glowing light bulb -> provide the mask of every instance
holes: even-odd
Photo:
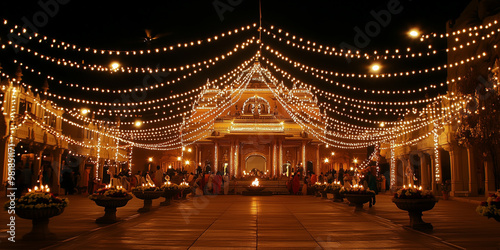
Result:
[[[111,62],[111,69],[117,71],[120,66],[121,65],[117,62],[113,62],[112,64]]]
[[[84,115],[88,114],[90,111],[89,109],[83,108],[85,109],[81,109],[81,114]]]
[[[408,34],[411,38],[416,38],[420,37],[420,31],[416,29],[413,29],[409,31]]]
[[[380,71],[381,67],[379,64],[375,63],[376,64],[372,64],[370,67],[370,68],[372,72],[376,72]]]

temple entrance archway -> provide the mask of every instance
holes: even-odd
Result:
[[[255,169],[260,171],[264,173],[267,171],[267,160],[265,157],[265,156],[258,154],[254,154],[249,156],[248,156],[245,161],[245,171],[248,173]]]

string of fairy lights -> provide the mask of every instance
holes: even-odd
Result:
[[[427,56],[431,56],[437,54],[440,50],[434,50],[430,44],[427,48],[431,51],[423,53],[410,53],[404,55],[400,54],[404,51],[409,52],[416,50],[409,47],[402,49],[387,50],[380,52],[378,51],[364,52],[357,50],[355,51],[347,50],[334,46],[324,45],[318,42],[308,40],[300,36],[271,25],[268,29],[264,28],[262,29],[263,33],[269,37],[285,43],[293,47],[301,49],[308,52],[322,53],[326,55],[355,58],[376,59],[374,60],[387,59],[394,59],[413,58]],[[486,25],[473,26],[466,29],[459,30],[441,34],[435,33],[425,34],[421,34],[417,31],[410,36],[417,38],[422,42],[435,38],[446,39],[450,37],[454,37],[454,40],[458,42],[461,38],[465,40],[468,38],[479,37],[479,40],[483,40],[490,39],[496,32],[500,32],[500,28],[496,28],[498,25],[498,21],[494,20]],[[476,43],[476,40],[472,40],[467,44],[466,42],[465,46],[470,46],[470,43]],[[458,47],[453,47],[450,51],[456,51]],[[463,48],[464,44],[458,46],[459,50]],[[283,34],[286,38],[278,37]],[[449,47],[444,51],[450,52]]]
[[[29,120],[36,126],[59,139],[82,148],[94,149],[95,154],[71,152],[74,157],[85,157],[96,164],[95,176],[99,179],[103,164],[103,150],[110,152],[112,160],[118,164],[128,163],[131,167],[133,148],[161,151],[177,150],[205,139],[217,131],[215,125],[218,119],[226,115],[232,107],[242,99],[243,94],[253,90],[248,87],[251,82],[260,79],[289,118],[304,131],[327,146],[350,150],[375,146],[375,151],[359,167],[366,167],[369,161],[376,158],[379,172],[378,157],[380,150],[390,150],[390,165],[391,185],[395,184],[396,149],[417,143],[431,137],[434,143],[434,174],[436,182],[441,180],[441,169],[439,161],[439,130],[457,119],[457,115],[472,98],[449,93],[421,98],[411,94],[426,93],[462,81],[464,76],[438,83],[428,83],[423,87],[401,90],[376,90],[337,81],[337,78],[367,79],[374,78],[387,78],[396,79],[446,70],[457,67],[467,67],[472,63],[488,56],[488,49],[475,55],[468,55],[456,61],[425,68],[394,72],[375,73],[343,72],[319,68],[291,58],[283,51],[277,49],[250,34],[229,50],[208,59],[173,67],[149,67],[94,64],[84,63],[69,57],[57,57],[50,54],[52,50],[70,51],[105,57],[114,56],[145,56],[166,53],[192,47],[217,45],[215,42],[239,33],[257,31],[257,24],[247,25],[202,39],[143,50],[114,50],[91,48],[69,43],[36,33],[29,34],[27,29],[4,20],[3,25],[9,28],[9,34],[26,37],[48,47],[49,52],[43,52],[8,41],[1,49],[11,48],[56,66],[84,71],[108,72],[114,74],[128,73],[151,74],[162,72],[177,73],[181,76],[169,75],[167,80],[143,87],[113,89],[62,80],[55,76],[39,70],[18,58],[13,62],[25,70],[55,82],[61,86],[87,93],[117,94],[152,91],[161,91],[161,87],[188,82],[195,75],[219,63],[224,64],[226,59],[250,48],[254,44],[260,45],[258,51],[249,59],[201,85],[197,85],[189,90],[139,102],[113,102],[80,98],[38,89],[2,72],[3,76],[27,91],[19,91],[16,86],[11,88],[10,107],[17,106],[15,98],[21,92],[25,94],[35,93],[48,98],[43,103],[34,99],[35,106],[68,126],[92,133],[97,142],[93,143],[75,139],[30,113],[25,113],[19,123],[10,130],[15,131]],[[495,37],[500,31],[497,20],[485,25],[480,25],[449,33],[419,35],[420,42],[431,43],[433,38],[451,39],[456,43],[452,48],[439,49],[430,44],[422,51],[412,48],[365,52],[344,50],[334,46],[328,46],[306,39],[274,26],[259,28],[262,34],[285,45],[309,53],[373,60],[405,59],[431,57],[440,53],[459,52],[482,41]],[[305,81],[279,67],[275,62],[283,62],[314,79],[345,90],[354,91],[349,94],[340,94],[331,89],[321,89],[315,81]],[[400,97],[406,101],[383,100],[383,95]],[[364,98],[356,93],[374,94],[369,98]],[[271,113],[269,101],[262,97],[268,108],[267,113]],[[152,114],[153,119],[142,119],[143,115]],[[120,121],[110,121],[107,117],[119,117]],[[398,117],[398,120],[388,120],[388,116]],[[261,51],[271,55],[266,57],[262,55]],[[289,89],[284,82],[294,86]],[[243,107],[251,100],[244,100]],[[138,128],[147,124],[149,128]],[[270,72],[276,72],[278,78]]]
[[[195,46],[201,46],[208,43],[212,43],[239,33],[240,32],[249,31],[257,28],[257,24],[255,23],[230,30],[229,30],[218,35],[214,35],[206,38],[188,42],[178,43],[174,45],[165,46],[152,49],[142,50],[116,50],[100,49],[87,47],[83,47],[79,45],[73,44],[43,35],[36,32],[29,34],[29,30],[22,26],[17,24],[11,24],[7,19],[3,19],[3,25],[6,26],[10,25],[9,34],[18,36],[19,37],[24,37],[29,40],[35,40],[39,43],[45,43],[50,44],[50,48],[76,51],[85,53],[107,55],[124,55],[129,56],[155,54],[169,52],[182,48],[187,48]],[[10,41],[7,43],[17,49],[22,47]]]
[[[60,66],[70,67],[84,70],[108,72],[111,73],[145,73],[174,72],[188,70],[191,68],[197,68],[196,72],[200,72],[204,68],[209,68],[218,62],[226,59],[238,52],[243,50],[256,41],[253,37],[240,44],[236,44],[234,48],[223,54],[207,60],[200,61],[182,66],[164,68],[166,67],[149,68],[151,67],[137,67],[129,66],[125,67],[115,63],[109,66],[104,65],[92,64],[83,65],[81,63],[64,58],[58,58],[50,56],[47,56],[31,49],[20,46],[20,51],[29,53],[42,59]],[[191,73],[187,74],[191,76]]]

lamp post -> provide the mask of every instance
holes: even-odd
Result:
[[[151,166],[153,161],[153,157],[149,157],[148,160],[148,171],[151,171]]]
[[[330,166],[329,162],[330,162],[328,157],[327,156],[324,160],[324,162],[328,169],[330,170]]]
[[[335,152],[332,151],[331,154],[331,159],[332,157],[331,162],[332,167],[330,168],[334,169],[334,162]]]

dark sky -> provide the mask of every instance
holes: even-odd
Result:
[[[51,0],[23,1],[1,1],[0,6],[0,15],[12,23],[23,24],[23,18],[31,20],[47,12],[45,5],[49,6],[49,17],[44,24],[38,27],[38,32],[49,37],[86,47],[123,50],[155,48],[204,38],[259,21],[258,0],[175,1],[97,1]],[[391,16],[390,20],[367,44],[366,51],[423,46],[405,36],[409,28],[418,27],[425,33],[445,33],[446,22],[457,17],[468,4],[469,0],[400,0],[324,0],[320,1],[274,0],[262,0],[263,27],[275,25],[308,39],[335,47],[342,43],[354,44],[355,27],[362,29],[377,19],[371,14],[386,12],[394,4],[402,11]],[[172,67],[207,59],[225,52],[236,43],[251,36],[259,36],[255,30],[206,46],[150,57],[124,58],[113,56],[90,56],[81,53],[63,52],[30,41],[25,46],[46,54],[78,61],[107,65],[114,60],[119,60],[122,64],[131,66]],[[4,69],[13,74],[13,58],[18,59],[62,80],[86,86],[99,86],[117,89],[138,86],[145,77],[140,74],[113,74],[98,72],[84,72],[44,62],[25,53],[6,50],[0,58]],[[292,58],[316,67],[347,72],[363,73],[370,62],[357,62],[347,65],[344,59],[323,57],[304,53],[276,42],[264,35],[263,41],[283,51]],[[250,57],[257,51],[255,47],[248,51],[233,57],[229,60],[198,75],[182,85],[164,89],[160,92],[148,95],[148,99],[188,90],[204,84],[207,78],[214,78]],[[377,89],[404,89],[445,81],[446,74],[440,73],[393,81],[372,80],[366,81],[353,81],[349,79],[339,79],[350,84]],[[441,65],[447,61],[444,54],[427,61],[391,62],[383,67],[389,72]],[[55,93],[81,98],[111,101],[116,97],[94,95],[69,89],[50,82],[50,90]],[[343,92],[298,71],[293,71],[302,79],[325,90]],[[25,73],[25,81],[34,86],[42,86],[43,77]],[[150,43],[144,43],[145,29],[149,29],[160,38]],[[6,27],[1,27],[2,44],[6,42]],[[165,78],[178,76],[173,73]],[[68,102],[60,105],[74,105]],[[281,67],[290,67],[282,63]]]
[[[161,42],[167,43],[175,38],[199,38],[258,21],[258,0],[174,1],[114,1],[92,1],[60,0],[63,4],[58,4],[58,9],[44,27],[40,28],[40,32],[59,39],[84,45],[111,48],[141,46],[144,29],[148,28],[160,34],[169,33]],[[391,21],[374,40],[373,47],[385,44],[389,46],[403,37],[406,30],[410,27],[419,26],[424,31],[443,31],[446,21],[457,17],[469,1],[465,0],[399,0],[321,0],[306,1],[288,0],[262,0],[263,23],[280,26],[314,40],[323,40],[333,45],[353,38],[355,26],[363,27],[374,18],[369,12],[387,10],[390,4],[398,4],[404,10],[399,14],[393,15]],[[21,0],[19,1],[1,1],[1,15],[19,23],[23,16],[31,20],[43,7],[36,1]],[[39,2],[59,3],[55,0],[40,0]],[[226,9],[217,11],[215,5]]]

